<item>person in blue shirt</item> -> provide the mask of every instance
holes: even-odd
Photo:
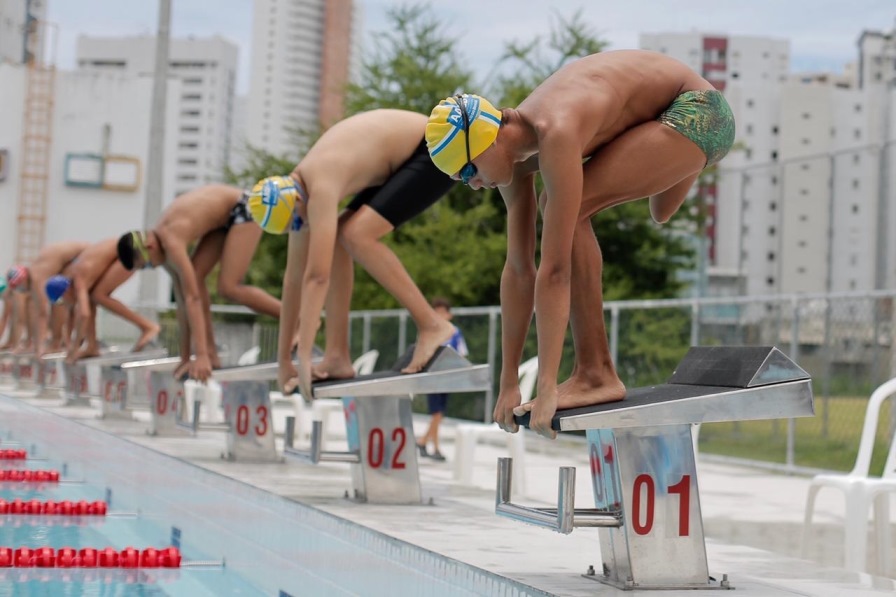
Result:
[[[429,457],[438,461],[446,460],[440,451],[439,442],[439,428],[445,412],[448,397],[448,393],[428,394],[428,411],[432,418],[426,432],[417,444],[421,456]],[[455,327],[455,332],[444,345],[452,348],[461,356],[465,358],[468,354],[468,349],[464,338],[459,328]],[[446,298],[434,298],[431,304],[435,312],[446,321],[450,321],[453,317],[450,303]],[[427,447],[431,443],[434,451],[429,452]]]

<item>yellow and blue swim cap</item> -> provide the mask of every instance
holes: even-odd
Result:
[[[449,97],[438,104],[432,111],[425,129],[425,138],[432,161],[439,169],[450,176],[456,175],[468,161],[466,139],[469,133],[469,159],[473,160],[495,142],[501,123],[501,112],[487,100],[477,95],[463,94],[462,99],[466,109],[469,131],[465,131],[464,120],[457,97]]]
[[[274,234],[283,234],[291,230],[296,231],[300,228],[302,223],[301,219],[295,212],[296,200],[305,200],[304,190],[291,176],[273,176],[258,181],[249,193],[248,202],[248,209],[253,219],[266,232]]]

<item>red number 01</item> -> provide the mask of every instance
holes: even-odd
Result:
[[[367,453],[368,463],[371,468],[380,468],[383,464],[385,452],[385,437],[382,429],[373,427],[368,438],[368,446]],[[406,432],[404,428],[400,427],[393,429],[391,436],[392,443],[397,443],[389,468],[396,469],[402,469],[406,468],[406,464],[399,459],[406,443]]]
[[[636,477],[633,486],[632,509],[632,528],[638,535],[646,535],[652,530],[655,513],[655,484],[653,478],[645,473]],[[689,536],[690,488],[690,475],[683,475],[679,482],[666,488],[669,494],[679,494],[679,521],[678,536]],[[644,492],[645,506],[642,518],[641,499]]]

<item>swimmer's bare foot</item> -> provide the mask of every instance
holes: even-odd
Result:
[[[312,364],[312,380],[335,379],[348,379],[355,377],[355,372],[350,361],[335,358],[329,360],[325,357],[320,363]]]
[[[98,347],[84,347],[77,353],[76,360],[101,356]]]
[[[131,352],[140,352],[150,343],[154,341],[158,336],[161,328],[157,325],[153,325],[153,326],[143,331],[143,333],[133,347]]]
[[[439,319],[437,323],[427,328],[420,329],[419,328],[414,351],[410,364],[401,370],[402,373],[417,373],[426,365],[439,347],[449,341],[456,331],[456,328],[446,320]]]
[[[558,397],[558,410],[581,407],[624,400],[626,392],[625,386],[619,378],[615,376],[605,382],[585,379],[584,377],[573,376],[559,385],[557,389]]]

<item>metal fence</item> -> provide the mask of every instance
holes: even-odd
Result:
[[[812,375],[816,398],[816,417],[809,419],[708,424],[700,432],[700,451],[772,464],[790,470],[813,468],[845,470],[852,466],[858,446],[867,400],[874,387],[896,375],[896,354],[893,349],[895,291],[607,302],[604,311],[611,352],[622,380],[629,388],[664,382],[691,345],[775,345]],[[377,369],[387,369],[414,342],[415,326],[405,310],[353,311],[350,326],[352,356],[374,349],[380,353]],[[259,346],[261,361],[276,359],[277,323],[260,323],[242,308],[216,307],[216,343],[227,348],[224,364],[233,364],[244,351]],[[491,364],[497,381],[501,358],[501,320],[499,307],[454,307],[454,323],[463,331],[473,362]],[[498,386],[480,394],[462,394],[449,401],[448,416],[489,422]],[[875,467],[881,468],[893,429],[893,417],[886,410],[877,437],[883,453],[875,458]],[[102,320],[101,337],[119,341],[129,327],[105,313]],[[162,343],[172,352],[177,352],[178,330],[170,315],[163,318]],[[561,365],[561,379],[571,371],[574,355],[569,337]],[[525,346],[524,359],[536,354],[534,325]]]

